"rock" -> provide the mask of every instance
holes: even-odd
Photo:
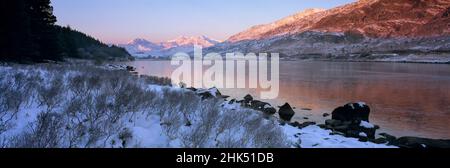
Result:
[[[344,136],[346,135],[341,132],[335,131],[333,131],[329,134],[332,135],[339,135]]]
[[[344,133],[346,137],[350,137],[359,138],[361,133],[364,133],[365,136],[370,139],[374,139],[375,137],[376,129],[373,125],[373,127],[368,127],[369,123],[365,123],[368,125],[365,125],[366,127],[361,126],[361,122],[366,122],[364,121],[355,122],[347,121],[343,121],[332,119],[327,119],[325,122],[326,128],[327,128]]]
[[[376,129],[380,129],[380,126],[378,125],[374,125],[375,130]]]
[[[231,96],[225,95],[220,95],[221,98],[226,99],[230,97]]]
[[[201,98],[202,100],[209,99],[215,97],[209,92],[200,92],[202,93],[197,93]]]
[[[307,121],[309,122],[304,122],[300,124],[298,121],[293,122],[288,124],[294,127],[296,127],[300,129],[307,127],[311,125],[316,125],[316,124],[315,122],[311,122]]]
[[[220,92],[217,88],[213,87],[214,88],[206,89],[200,89],[196,90],[197,95],[201,96],[202,100],[213,98],[223,98],[221,93]]]
[[[340,107],[336,108],[332,113],[332,119],[344,121],[350,121],[361,120],[369,122],[369,118],[370,110],[369,106],[362,102],[358,102],[360,103],[350,103]]]
[[[306,122],[305,122],[299,125],[298,127],[301,129],[307,127],[311,125],[317,125],[315,124],[317,123],[308,121]]]
[[[396,145],[402,148],[450,148],[450,140],[430,139],[426,138],[412,137],[400,137],[402,138],[398,138],[395,142]]]
[[[191,87],[185,89],[190,90],[192,90],[190,91],[196,92],[198,89]]]
[[[281,119],[286,121],[290,121],[295,114],[295,113],[291,106],[287,103],[286,103],[282,106],[281,106],[278,112]]]
[[[379,135],[385,138],[388,142],[392,143],[396,143],[395,142],[397,138],[396,137],[386,133],[380,133]]]
[[[253,101],[253,97],[249,94],[248,94],[244,97],[244,101],[248,102],[246,103]]]
[[[316,125],[323,129],[326,129],[327,125],[323,124],[320,124]]]
[[[368,137],[359,137],[358,141],[359,140],[361,142],[365,142],[369,141]]]
[[[288,124],[294,127],[296,127],[300,126],[300,123],[298,121],[293,122],[290,123]]]
[[[253,109],[264,112],[264,113],[272,115],[276,113],[276,109],[269,104],[270,103],[260,101],[258,100],[252,100],[250,103],[250,107]]]
[[[327,119],[326,121],[325,119],[325,124],[333,127],[336,126],[340,125],[343,123],[339,120],[331,119]]]
[[[303,119],[308,120],[310,118],[306,117],[303,117]]]
[[[310,111],[313,109],[307,108],[301,108],[301,110]]]
[[[369,141],[374,143],[377,144],[386,144],[388,142],[385,138],[381,137],[380,138],[374,139],[370,139]]]
[[[325,113],[321,116],[326,117],[327,117],[331,114]]]
[[[263,112],[267,114],[268,114],[272,115],[276,113],[276,109],[272,107],[268,107],[270,108],[264,108]]]
[[[262,110],[267,103],[268,105],[268,103],[257,100],[252,100],[250,103],[250,107],[257,110]]]
[[[129,71],[135,71],[137,69],[135,67],[131,66],[126,66],[126,70]]]

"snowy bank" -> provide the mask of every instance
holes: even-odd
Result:
[[[300,129],[286,124],[280,124],[279,119],[265,113],[272,113],[272,106],[259,101],[256,107],[244,106],[235,100],[226,101],[217,89],[202,89],[195,91],[188,89],[163,86],[167,81],[156,78],[134,76],[121,68],[104,69],[92,67],[52,65],[27,65],[0,66],[0,147],[35,147],[39,148],[58,147],[92,148],[90,147],[123,148],[171,147],[175,148],[188,147],[200,148],[204,147],[223,148],[282,148],[301,147],[305,148],[314,147],[324,148],[331,147],[372,148],[392,147],[382,144],[376,144],[369,142],[361,142],[354,138],[349,138],[339,135],[333,135],[331,131],[312,125]]]

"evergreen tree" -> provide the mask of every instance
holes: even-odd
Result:
[[[33,58],[34,61],[51,60],[61,60],[60,49],[56,32],[54,28],[56,22],[56,18],[53,14],[53,8],[50,4],[50,0],[29,0],[31,4],[30,5],[32,31],[32,35],[35,42],[39,44],[39,50],[40,52],[38,57]]]
[[[34,62],[40,62],[48,60],[62,60],[63,57],[87,59],[127,59],[132,58],[125,49],[114,46],[109,46],[79,31],[73,30],[69,27],[63,27],[55,25],[56,18],[53,14],[53,9],[50,4],[50,0],[4,0],[0,2],[0,11],[2,23],[0,26],[0,61],[9,61],[25,63]]]
[[[13,1],[2,1],[0,6],[1,18],[2,22],[3,22],[0,26],[0,34],[1,38],[0,45],[0,60],[13,61],[19,62],[28,61],[30,57],[36,56],[37,46],[38,45],[34,44],[31,36],[31,24],[29,14],[27,11],[29,4],[27,0],[15,0]]]
[[[56,18],[53,14],[53,9],[50,5],[50,0],[6,0],[1,2],[0,7],[1,17],[2,23],[0,27],[0,34],[1,38],[0,43],[0,60],[4,61],[27,62],[33,61],[38,62],[49,59],[50,60],[60,60],[60,48],[58,44],[58,38],[54,29],[54,25],[56,21]]]

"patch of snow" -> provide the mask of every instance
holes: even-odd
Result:
[[[357,104],[361,107],[363,107],[367,104],[364,102],[359,102]]]
[[[363,132],[360,132],[358,135],[361,137],[367,137],[367,134]]]
[[[131,143],[130,141],[128,145],[127,143],[127,147],[170,147],[167,142],[169,141],[168,137],[163,134],[162,126],[161,128],[159,116],[153,115],[149,117],[145,117],[145,115],[142,115],[131,123],[129,121],[127,127],[131,130],[132,134]]]
[[[354,105],[351,103],[347,104],[353,109],[355,109]]]
[[[359,126],[366,128],[370,128],[368,129],[373,128],[376,127],[374,125],[370,123],[365,121],[361,121],[360,125]]]
[[[291,142],[297,142],[300,138],[301,142],[300,146],[303,148],[396,148],[395,146],[391,146],[383,144],[377,144],[370,142],[362,142],[355,138],[349,138],[339,135],[329,135],[333,131],[323,129],[315,125],[313,125],[300,129],[293,127],[289,125],[284,125],[286,126],[282,126],[283,130],[287,134],[288,138]],[[298,138],[294,136],[296,134]]]

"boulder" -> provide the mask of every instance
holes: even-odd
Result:
[[[387,142],[386,138],[380,137],[381,138],[374,139],[370,139],[369,141],[376,144],[386,144],[388,141]]]
[[[278,112],[281,119],[286,121],[290,121],[295,114],[295,113],[291,106],[287,103],[286,103],[282,106],[281,106]]]
[[[288,124],[294,127],[296,127],[300,129],[307,127],[311,125],[316,125],[316,123],[314,122],[308,122],[310,121],[302,123],[301,124],[297,121],[293,122]]]
[[[214,96],[209,92],[200,92],[198,93],[197,93],[201,98],[203,100],[212,98],[216,97]]]
[[[236,99],[232,99],[227,103],[229,104],[233,104],[237,102]]]
[[[195,91],[197,94],[198,95],[202,98],[202,100],[213,98],[223,98],[222,94],[220,92],[217,88],[213,87],[214,88],[206,89],[201,89],[195,90]],[[195,89],[190,89],[188,90],[193,90],[194,92],[194,90]]]
[[[263,111],[264,113],[272,115],[276,113],[276,109],[272,107],[267,107],[269,108],[264,108]]]
[[[402,137],[395,140],[395,144],[400,147],[403,148],[450,148],[450,140],[430,139],[426,138],[412,137]]]
[[[199,89],[197,89],[193,87],[190,87],[185,89],[190,90],[194,92],[195,92]]]
[[[373,125],[367,122],[363,121],[358,121],[360,122],[354,121],[344,121],[332,119],[329,119],[325,121],[325,129],[329,129],[343,133],[346,137],[350,137],[359,138],[361,133],[365,134],[367,138],[372,139],[374,139],[377,128]],[[365,124],[360,124],[363,123]]]
[[[308,122],[305,122],[299,125],[298,127],[301,129],[307,127],[311,125],[316,125],[316,122],[306,121]]]
[[[325,124],[333,127],[340,125],[342,125],[342,121],[333,119],[327,119],[326,121],[325,119]]]
[[[244,97],[244,101],[246,101],[248,103],[252,101],[253,101],[253,97],[249,94],[248,94]]]
[[[264,112],[264,113],[272,115],[276,113],[276,109],[269,104],[269,103],[256,100],[252,100],[250,103],[250,107],[253,109]]]
[[[397,137],[391,135],[386,133],[380,133],[379,135],[385,138],[389,143],[390,144],[394,145],[395,142],[396,144]]]
[[[126,66],[126,70],[129,71],[135,71],[137,69],[135,67],[131,66]]]
[[[349,103],[343,106],[336,108],[332,113],[332,119],[344,121],[359,121],[361,120],[369,122],[369,118],[370,110],[369,106],[362,102],[358,102],[360,103]]]

